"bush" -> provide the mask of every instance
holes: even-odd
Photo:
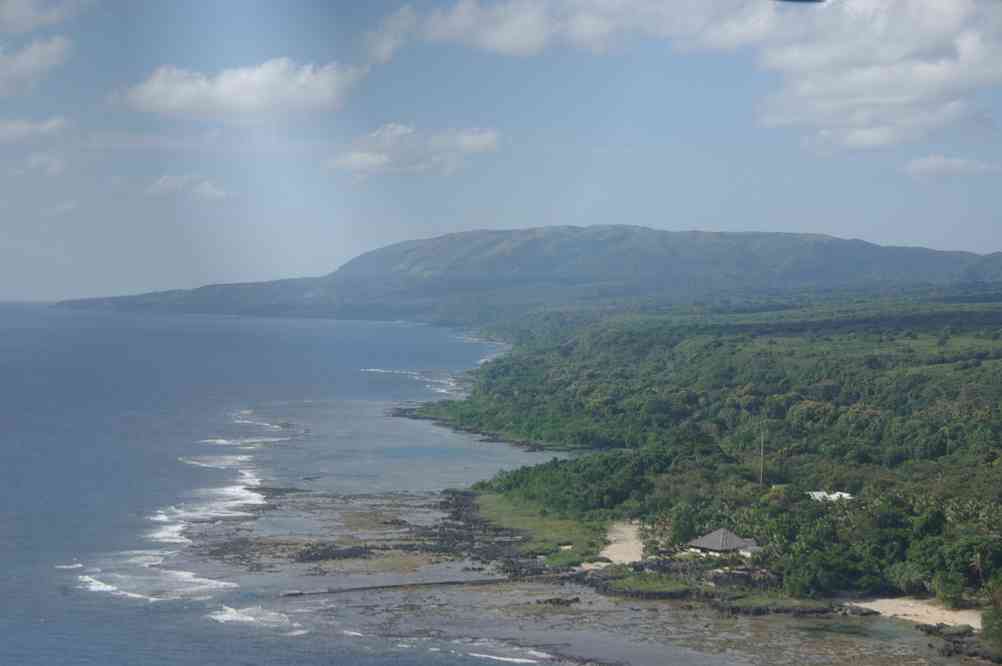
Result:
[[[963,599],[964,585],[965,581],[963,576],[954,572],[943,572],[936,575],[933,580],[933,589],[938,600],[942,602],[947,608],[957,608],[961,606]]]
[[[922,568],[911,562],[898,562],[887,569],[887,578],[892,585],[901,592],[907,594],[920,594],[928,592],[929,588],[925,573]]]
[[[982,639],[998,648],[1002,648],[1002,609],[993,608],[983,612],[982,617]]]

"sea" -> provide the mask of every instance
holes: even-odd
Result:
[[[456,375],[500,351],[498,346],[452,330],[408,323],[92,312],[37,305],[0,305],[0,665],[226,664],[483,664],[488,658],[519,659],[489,645],[402,646],[383,640],[370,640],[347,624],[321,633],[289,614],[269,609],[268,603],[286,582],[267,576],[252,576],[191,556],[193,527],[251,516],[267,500],[259,489],[268,485],[349,494],[428,493],[466,485],[502,470],[543,460],[544,456],[462,435],[425,423],[387,416],[392,405],[456,395]]]

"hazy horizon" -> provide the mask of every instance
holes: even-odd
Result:
[[[304,275],[277,275],[256,280],[244,281],[224,281],[200,284],[181,287],[175,286],[169,286],[140,292],[128,290],[114,293],[104,293],[86,294],[75,297],[62,297],[37,299],[0,299],[0,303],[12,304],[53,303],[73,298],[108,297],[138,295],[144,293],[177,290],[183,290],[205,286],[267,282],[290,279],[297,279],[322,277],[337,271],[340,267],[355,257],[351,257],[328,271],[316,274]],[[797,233],[795,232],[764,232],[756,230],[747,230],[740,232],[708,232],[709,233]],[[707,232],[700,229],[674,229],[669,231],[681,233],[688,232]],[[513,230],[517,228],[499,229],[472,229],[459,231],[497,231]],[[880,244],[884,247],[926,247],[915,245],[910,246],[903,244]],[[964,252],[981,256],[996,254],[992,252],[974,252],[959,250],[955,252]],[[843,240],[857,240],[870,242],[865,239],[855,238],[844,238],[831,236]],[[577,226],[575,225],[559,225],[555,224],[546,226]],[[403,239],[399,242],[409,240],[422,240],[421,239]],[[392,241],[386,245],[391,245],[399,241]],[[588,226],[608,226],[606,225],[584,225]],[[830,236],[830,234],[816,234]],[[359,253],[365,254],[367,250]],[[376,249],[386,246],[378,246]]]
[[[134,3],[111,0],[0,0],[0,215],[0,301],[43,301],[328,274],[356,255],[391,243],[464,230],[564,225],[629,224],[669,230],[816,232],[880,244],[989,253],[1002,251],[995,189],[1002,171],[998,115],[1002,106],[1002,4],[978,0],[886,2],[775,3],[768,0],[688,0],[668,4],[651,0],[455,0],[410,2],[383,0],[354,7],[315,2]]]

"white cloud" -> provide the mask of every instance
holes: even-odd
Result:
[[[85,4],[84,0],[66,0],[59,2],[54,2],[47,0],[0,0],[0,32],[15,33],[25,33],[46,26],[57,24],[71,18],[79,12]]]
[[[78,202],[71,200],[70,201],[66,201],[44,208],[39,212],[44,216],[49,217],[55,217],[65,215],[74,211],[78,208]]]
[[[418,16],[411,6],[406,5],[383,20],[379,28],[367,35],[367,45],[370,61],[378,63],[385,63],[391,60],[394,55],[406,42],[418,27]]]
[[[229,194],[210,181],[203,180],[195,185],[191,190],[192,195],[198,198],[206,200],[220,200],[228,198]]]
[[[53,117],[43,121],[34,121],[17,119],[9,120],[0,120],[0,143],[10,143],[54,135],[66,128],[67,123],[63,117]]]
[[[392,160],[389,155],[382,152],[350,151],[334,158],[331,163],[334,168],[349,171],[358,174],[365,174],[372,173],[386,169],[391,166]]]
[[[909,176],[918,179],[931,179],[943,177],[977,175],[1002,172],[1002,165],[971,159],[949,157],[941,155],[931,155],[911,160],[905,165],[904,170]]]
[[[146,189],[146,194],[153,196],[162,196],[176,194],[190,187],[197,178],[193,175],[164,175],[159,178]]]
[[[65,171],[67,164],[65,157],[59,154],[44,152],[36,152],[29,155],[25,163],[25,169],[21,172],[36,171],[49,176],[56,176],[60,175]]]
[[[450,6],[418,17],[417,26],[402,34],[383,53],[390,58],[408,34],[431,41],[453,42],[499,54],[529,56],[559,45],[601,52],[639,38],[670,40],[679,50],[737,51],[780,76],[780,89],[765,102],[761,119],[765,125],[806,128],[813,144],[858,149],[921,139],[941,129],[978,116],[974,101],[977,91],[1002,83],[1002,11],[997,0],[840,0],[814,4],[783,3],[758,0],[458,0]]]
[[[169,66],[160,67],[145,81],[125,92],[125,99],[135,109],[147,112],[208,118],[232,119],[298,112],[338,109],[346,94],[366,73],[366,68],[346,66],[333,63],[321,66],[311,64],[299,65],[286,57],[267,61],[256,66],[224,70],[212,76]]]
[[[499,133],[492,129],[455,129],[432,133],[420,132],[407,125],[392,123],[383,126],[371,133],[353,142],[352,148],[334,157],[330,163],[331,167],[361,177],[386,173],[428,173],[451,174],[463,167],[471,156],[496,151],[499,146]]]
[[[555,32],[559,30],[558,17],[554,15],[547,3],[530,0],[511,0],[484,6],[477,0],[461,0],[450,9],[434,11],[425,22],[425,32],[428,38],[435,41],[453,41],[508,55],[524,56],[537,54],[545,48]]]
[[[31,87],[51,70],[65,62],[71,49],[71,42],[64,37],[54,37],[49,39],[34,41],[22,49],[8,55],[0,49],[0,96],[12,94]]]
[[[145,189],[148,196],[159,197],[185,195],[204,200],[220,200],[228,198],[229,194],[224,190],[211,181],[196,174],[172,175],[167,174],[161,177]]]

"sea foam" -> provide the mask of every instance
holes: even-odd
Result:
[[[244,624],[253,624],[278,628],[288,628],[299,631],[301,625],[290,620],[288,616],[279,612],[267,610],[259,606],[239,609],[223,605],[220,610],[210,613],[206,617],[220,623],[227,624],[231,623]]]
[[[213,593],[239,587],[236,583],[205,578],[189,571],[171,569],[162,567],[166,561],[176,551],[156,550],[143,551],[125,551],[107,556],[102,563],[104,567],[99,578],[94,575],[81,575],[77,577],[80,589],[121,597],[155,602],[184,599],[209,599]]]
[[[468,655],[472,657],[509,663],[530,664],[536,664],[541,662],[531,659],[511,657],[504,657],[478,653],[468,653]]]

